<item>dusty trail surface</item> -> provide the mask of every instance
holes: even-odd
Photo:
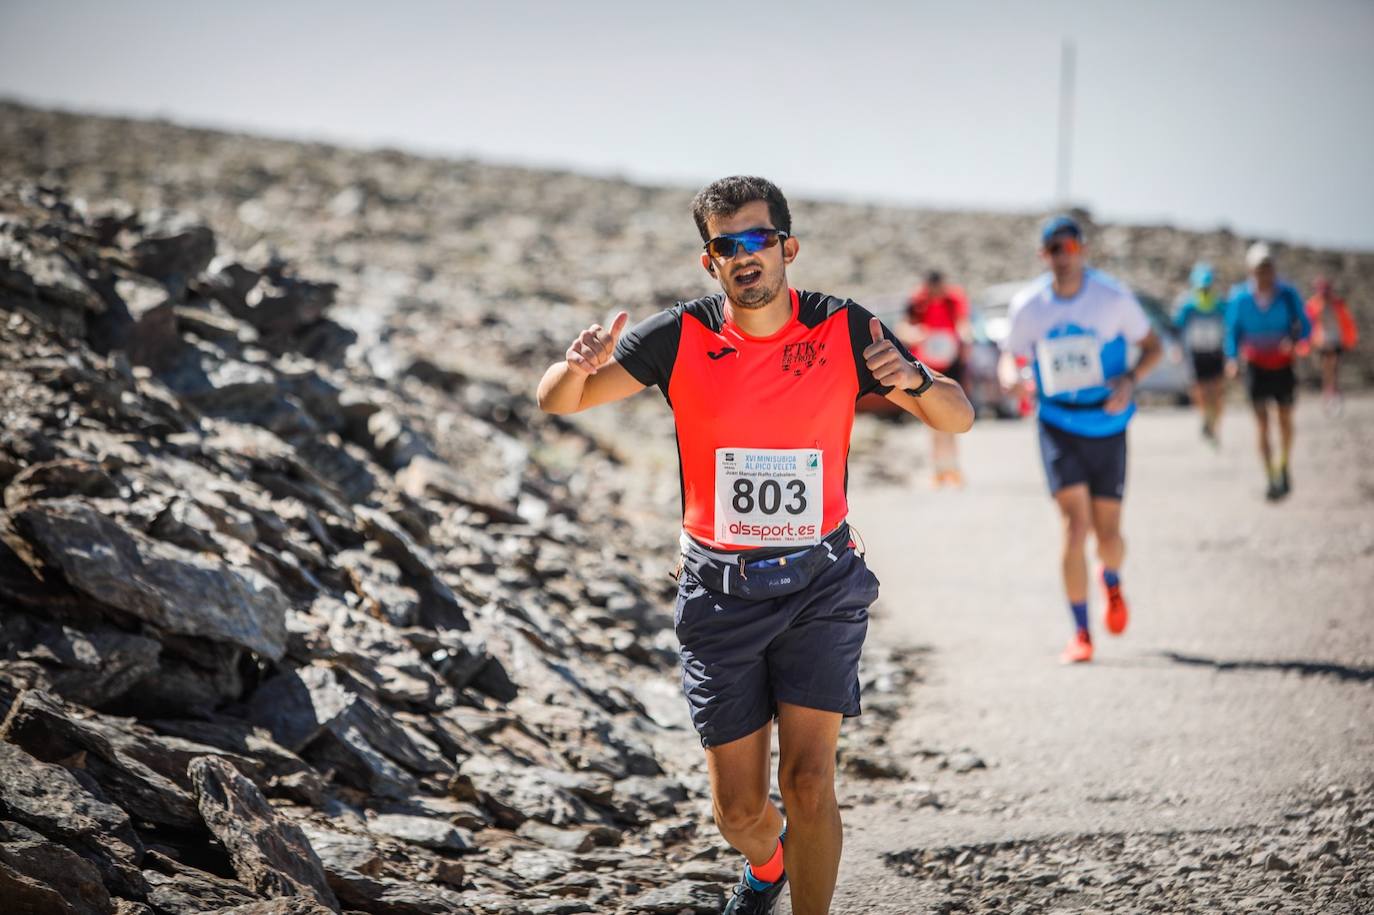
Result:
[[[1280,506],[1263,502],[1250,417],[1233,408],[1217,453],[1201,445],[1192,413],[1174,409],[1146,412],[1133,424],[1125,526],[1129,552],[1124,579],[1133,614],[1129,632],[1117,639],[1100,633],[1101,594],[1092,594],[1099,658],[1091,665],[1064,668],[1055,659],[1070,629],[1058,579],[1058,522],[1044,488],[1032,423],[980,424],[962,443],[970,486],[961,492],[927,490],[919,469],[904,486],[883,483],[870,455],[856,456],[851,511],[884,589],[869,646],[905,655],[917,676],[903,690],[895,723],[850,732],[842,790],[848,840],[835,913],[1107,911],[1374,911],[1371,831],[1374,823],[1374,525],[1374,399],[1351,402],[1341,423],[1327,419],[1312,396],[1300,404],[1294,495]],[[901,426],[887,436],[898,463],[928,452],[921,429]]]

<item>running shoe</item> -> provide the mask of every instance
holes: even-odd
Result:
[[[732,888],[731,896],[721,915],[773,915],[778,901],[787,882],[786,873],[762,892],[751,887],[746,877],[742,874],[739,883]]]
[[[1129,616],[1128,608],[1119,584],[1113,587],[1103,582],[1106,604],[1104,619],[1105,628],[1111,635],[1121,635],[1127,627]]]
[[[951,486],[957,488],[963,488],[965,481],[962,472],[957,469],[947,469],[936,472],[932,484],[933,488],[938,488],[942,486]]]
[[[1273,502],[1282,499],[1284,495],[1284,491],[1282,487],[1281,482],[1277,477],[1271,477],[1265,495],[1266,500]]]
[[[1079,630],[1064,650],[1061,656],[1061,663],[1068,664],[1091,662],[1093,655],[1093,647],[1089,633],[1085,630]]]

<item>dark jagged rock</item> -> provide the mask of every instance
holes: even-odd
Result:
[[[255,692],[250,709],[253,722],[270,732],[274,740],[289,750],[298,752],[316,738],[356,700],[356,695],[345,688],[328,666],[312,665],[296,669],[289,669],[268,680]]]
[[[200,811],[206,824],[226,848],[239,878],[261,894],[269,896],[305,896],[335,911],[339,904],[329,887],[319,860],[299,827],[279,817],[252,783],[226,762],[214,757],[200,757],[191,762],[188,769]]]
[[[99,707],[117,699],[146,676],[158,669],[161,646],[157,639],[105,625],[89,625],[82,629],[18,612],[0,615],[0,652],[11,659],[38,662],[46,671],[53,690],[68,701]]]
[[[631,901],[629,907],[630,912],[659,913],[666,915],[681,915],[685,913],[700,913],[710,915],[719,912],[723,902],[722,894],[718,886],[692,881],[680,881],[669,886],[647,892]]]
[[[248,888],[239,882],[186,866],[155,851],[146,855],[144,876],[149,886],[147,901],[159,915],[200,915],[207,912],[218,912],[228,907],[254,902],[254,896]]]
[[[13,509],[27,501],[78,495],[93,497],[112,497],[118,494],[114,481],[104,469],[93,462],[77,459],[64,459],[30,465],[17,473],[5,488],[4,499],[7,508]]]
[[[208,227],[173,217],[144,229],[144,236],[132,248],[132,266],[139,272],[178,290],[184,289],[187,283],[206,268],[215,255],[216,245],[214,234]]]
[[[131,752],[144,738],[97,715],[78,717],[80,713],[41,691],[30,690],[20,693],[10,708],[3,737],[42,761],[53,762],[78,758],[82,767],[99,785],[108,798],[129,813],[153,823],[194,832],[202,827],[191,796],[169,779],[140,762]]]
[[[69,849],[48,840],[38,833],[20,824],[0,819],[0,896],[6,911],[28,915],[111,915],[116,909],[102,881],[101,873],[94,865]]]
[[[206,747],[213,747],[252,759],[266,777],[286,777],[311,772],[307,764],[294,753],[272,740],[266,731],[256,728],[250,722],[229,718],[218,718],[210,721],[191,719],[153,719],[144,723],[160,734],[184,739]]]
[[[368,793],[391,799],[400,799],[408,796],[416,789],[417,783],[413,775],[395,763],[376,747],[354,726],[346,725],[322,734],[304,751],[306,757],[322,769],[333,770],[335,777],[347,784]]]
[[[217,915],[327,915],[334,910],[313,901],[298,897],[292,897],[256,902],[221,910]]]
[[[424,915],[453,912],[460,906],[460,896],[442,887],[392,879],[385,875],[389,863],[371,838],[308,825],[304,829],[324,868],[331,888],[345,907],[379,915]],[[461,864],[456,872],[461,880]]]
[[[389,837],[434,850],[453,852],[465,852],[474,848],[472,835],[445,821],[430,817],[394,813],[377,815],[368,821],[367,828],[375,834]]]
[[[68,498],[23,505],[14,515],[18,526],[39,545],[48,561],[61,568],[66,579],[89,596],[172,632],[229,641],[274,659],[284,654],[286,600],[274,583],[251,570],[239,570],[125,529],[77,498]]]
[[[21,823],[51,838],[61,841],[97,867],[107,885],[124,895],[141,896],[147,889],[137,868],[143,849],[126,813],[121,809],[96,797],[64,768],[39,761],[12,744],[0,740],[0,771],[5,775],[0,781],[0,817]]]

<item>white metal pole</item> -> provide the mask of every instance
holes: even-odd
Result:
[[[1070,202],[1074,103],[1075,49],[1072,41],[1064,39],[1061,52],[1060,92],[1056,200],[1059,206],[1068,206]]]

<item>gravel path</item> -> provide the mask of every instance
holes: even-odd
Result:
[[[1099,635],[1098,661],[1064,668],[1055,659],[1070,630],[1057,575],[1058,521],[1045,491],[1031,423],[981,424],[962,441],[968,490],[930,492],[919,464],[896,486],[891,466],[911,467],[929,451],[919,427],[859,428],[856,443],[887,439],[898,459],[881,468],[856,445],[851,512],[884,587],[869,645],[905,659],[911,682],[893,688],[845,738],[847,849],[835,912],[1374,912],[1374,409],[1374,398],[1352,400],[1341,422],[1324,417],[1314,396],[1301,401],[1292,498],[1278,506],[1263,502],[1250,418],[1233,407],[1219,452],[1202,445],[1191,412],[1151,410],[1133,424],[1125,527],[1129,553],[1123,577],[1134,615],[1122,638]]]

